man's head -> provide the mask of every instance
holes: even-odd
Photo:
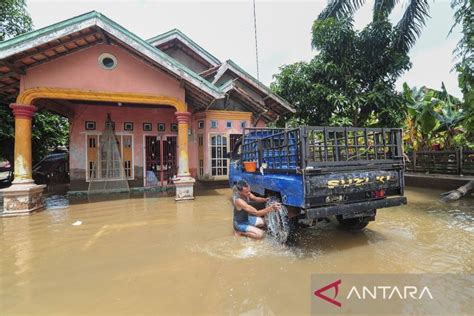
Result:
[[[250,187],[246,180],[242,180],[244,179],[240,180],[239,180],[236,185],[237,190],[240,196],[245,197],[249,197],[251,193]]]

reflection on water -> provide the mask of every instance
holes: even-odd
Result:
[[[62,196],[50,196],[45,203],[47,210],[29,217],[0,218],[0,307],[1,315],[25,314],[48,315],[187,314],[308,315],[310,311],[309,297],[310,279],[312,273],[366,273],[473,272],[474,200],[466,199],[450,204],[439,202],[439,192],[420,189],[408,189],[409,205],[378,211],[377,220],[360,233],[352,233],[340,229],[334,221],[320,223],[315,227],[300,230],[288,245],[280,245],[270,240],[256,241],[234,236],[232,230],[232,209],[229,189],[216,189],[199,195],[194,202],[175,203],[168,193],[147,193],[127,195],[114,195],[67,199]]]
[[[63,209],[69,207],[69,200],[66,196],[62,195],[53,195],[46,197],[44,200],[44,207],[48,210],[59,209]]]

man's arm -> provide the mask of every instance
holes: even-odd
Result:
[[[265,203],[269,200],[267,199],[269,198],[257,197],[251,193],[250,195],[250,199],[256,201],[256,202]]]
[[[277,209],[279,204],[277,203],[273,204],[270,206],[260,210],[257,210],[253,207],[240,198],[239,198],[235,201],[235,205],[239,208],[243,209],[244,210],[251,215],[260,217],[265,215],[268,213]]]

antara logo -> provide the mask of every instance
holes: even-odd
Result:
[[[433,300],[433,296],[427,286],[423,287],[421,290],[416,286],[404,286],[400,287],[394,286],[376,286],[370,287],[364,286],[360,289],[357,289],[354,285],[348,294],[347,299],[354,297],[360,300],[371,299],[376,299],[380,298],[384,300],[396,299],[405,300],[411,299],[416,300],[420,300],[426,297]]]
[[[408,299],[419,300],[426,298],[433,300],[433,296],[428,287],[424,286],[421,290],[416,286],[404,286],[400,287],[394,286],[372,286],[374,287],[363,286],[359,288],[352,286],[346,298],[348,300],[354,298],[360,300],[373,299],[392,300],[390,299],[410,300]],[[339,307],[343,305],[338,301],[336,299],[340,291],[341,279],[339,279],[315,291],[314,290],[314,295],[330,303]],[[334,288],[334,295],[331,297],[323,293],[331,289]]]
[[[314,292],[314,295],[326,301],[339,307],[343,306],[342,305],[339,301],[335,300],[339,292],[339,287],[341,283],[341,279],[338,280],[327,285],[319,289]],[[329,297],[322,293],[332,288],[334,288],[335,293],[333,297],[334,298]]]

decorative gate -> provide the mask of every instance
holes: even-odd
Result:
[[[145,136],[145,186],[149,187],[152,186],[164,186],[172,183],[171,179],[177,172],[177,136]]]

